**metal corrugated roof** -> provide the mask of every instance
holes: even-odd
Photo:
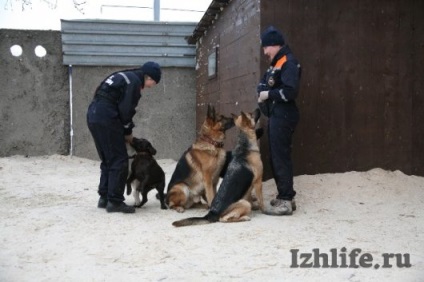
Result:
[[[61,20],[61,25],[63,56],[63,65],[115,66],[138,66],[143,62],[150,60],[157,62],[164,67],[194,67],[196,51],[195,46],[189,45],[185,39],[191,35],[197,23],[187,23],[151,22],[104,20]]]
[[[232,0],[213,0],[208,8],[202,18],[196,26],[194,30],[195,31],[192,31],[191,35],[186,38],[188,43],[191,44],[196,44],[198,40],[202,37],[205,32],[214,22],[218,17],[219,15],[223,10],[231,1]]]

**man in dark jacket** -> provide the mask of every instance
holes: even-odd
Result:
[[[258,102],[260,108],[264,115],[269,116],[268,125],[268,136],[272,170],[278,192],[277,197],[270,202],[273,207],[273,214],[282,215],[291,215],[296,208],[294,197],[296,193],[293,188],[293,167],[291,158],[292,142],[292,136],[299,120],[299,113],[295,101],[298,95],[301,73],[300,65],[292,53],[288,45],[286,45],[282,33],[274,27],[270,26],[261,34],[261,44],[264,53],[270,60],[270,66],[261,80],[257,88]]]
[[[94,98],[89,106],[87,114],[87,124],[94,140],[97,151],[101,161],[101,169],[100,182],[97,193],[101,196],[98,202],[98,208],[106,208],[107,212],[112,212],[135,213],[135,208],[124,203],[124,193],[125,185],[128,174],[128,156],[125,142],[132,143],[132,131],[134,124],[132,119],[136,112],[135,109],[141,97],[141,90],[155,86],[160,81],[161,75],[161,70],[159,65],[154,62],[148,62],[137,69],[125,70],[113,73],[100,83],[95,92]]]

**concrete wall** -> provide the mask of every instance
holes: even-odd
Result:
[[[0,157],[14,155],[41,155],[62,154],[66,155],[70,153],[70,103],[68,66],[62,65],[62,48],[60,31],[33,31],[0,29],[0,81],[1,85],[0,94]],[[134,136],[144,137],[150,140],[158,151],[157,158],[169,158],[178,159],[183,151],[192,143],[196,136],[195,125],[195,70],[188,68],[164,68],[161,83],[153,89],[145,91],[140,101],[134,121],[136,125]],[[77,156],[98,159],[96,151],[85,121],[86,110],[96,87],[104,77],[117,70],[125,69],[129,67],[86,67],[72,66],[73,143],[73,154]],[[12,57],[10,47],[16,44],[22,46],[23,54],[19,57]],[[44,46],[48,54],[42,58],[35,56],[34,49],[38,44]]]
[[[68,82],[67,67],[62,65],[60,32],[50,31],[36,31],[8,30],[0,29],[0,36],[0,119],[0,156],[21,155],[36,155],[67,154],[69,146],[68,142],[69,128],[69,115]],[[24,51],[20,57],[11,56],[10,47],[16,44],[20,45]],[[43,46],[48,54],[44,57],[40,58],[35,55],[34,50],[37,45]]]
[[[195,86],[194,69],[184,68],[163,68],[162,79],[156,87],[143,91],[134,120],[136,126],[133,130],[133,136],[147,138],[157,150],[156,158],[166,158],[179,159],[183,151],[188,148],[195,138]],[[74,142],[74,154],[81,157],[96,158],[97,154],[90,134],[86,125],[86,110],[93,96],[94,91],[100,82],[111,73],[126,68],[96,67],[73,67],[72,75],[74,88],[73,89],[74,102],[73,106]]]

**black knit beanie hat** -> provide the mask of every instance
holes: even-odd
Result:
[[[158,63],[149,61],[150,62],[147,62],[143,65],[142,65],[141,69],[144,74],[149,76],[150,77],[158,84],[161,78],[161,71],[160,67]]]
[[[285,42],[282,33],[277,29],[273,26],[270,26],[262,33],[261,38],[261,45],[262,47],[271,46],[283,46]]]

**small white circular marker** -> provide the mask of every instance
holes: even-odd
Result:
[[[13,56],[18,57],[22,55],[22,47],[19,45],[12,45],[14,46],[10,47],[10,51]]]
[[[35,51],[36,56],[42,58],[40,57],[44,57],[47,53],[46,50],[43,46],[39,45],[37,46],[36,46],[34,51]]]

